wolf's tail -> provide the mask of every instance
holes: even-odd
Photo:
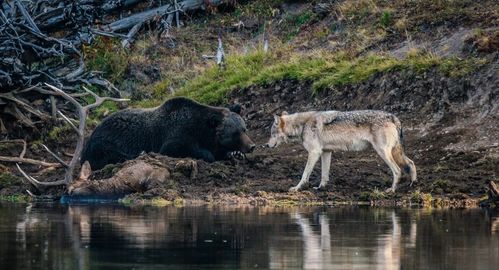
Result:
[[[417,180],[417,174],[416,167],[413,161],[406,156],[404,152],[404,148],[403,146],[404,142],[404,138],[403,131],[400,121],[393,115],[394,121],[393,121],[397,128],[398,134],[399,139],[395,146],[392,150],[392,155],[395,161],[400,168],[406,173],[410,174],[411,178],[411,184]]]

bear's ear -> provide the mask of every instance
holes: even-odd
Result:
[[[233,105],[229,105],[228,108],[230,111],[240,115],[241,113],[242,108],[240,104],[231,104]]]

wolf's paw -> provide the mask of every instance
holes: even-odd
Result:
[[[324,191],[326,189],[325,185],[320,185],[316,187],[313,187],[314,190],[319,191]]]
[[[293,188],[292,186],[289,190],[289,192],[298,192],[300,188],[301,187],[295,186]]]
[[[417,180],[412,181],[410,183],[410,187],[412,187],[416,182],[417,184]]]
[[[395,189],[391,188],[389,188],[385,190],[385,193],[395,193]]]

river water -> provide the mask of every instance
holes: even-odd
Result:
[[[0,203],[0,269],[499,269],[499,219],[482,210],[433,210],[356,207],[308,207],[286,208],[264,207],[212,207],[208,206],[188,207],[128,207],[121,205],[81,205]]]

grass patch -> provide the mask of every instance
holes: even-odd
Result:
[[[456,78],[464,76],[471,73],[486,64],[486,59],[476,58],[472,58],[462,59],[456,57],[444,58],[439,66],[439,70],[443,73],[450,77]]]
[[[27,196],[29,195],[20,194],[17,194],[13,195],[0,195],[0,200],[2,201],[6,201],[18,203],[26,203],[31,201],[31,197]]]
[[[289,41],[299,34],[301,29],[306,25],[312,22],[316,17],[316,15],[310,11],[306,11],[300,14],[294,15],[289,14],[284,17],[281,26],[281,32],[283,33],[283,37],[284,41]]]
[[[119,200],[120,203],[126,206],[148,206],[161,207],[170,206],[181,207],[184,205],[184,201],[181,197],[177,197],[173,200],[169,200],[159,197],[155,197],[151,199],[136,198],[132,198],[126,197]]]
[[[223,69],[216,66],[209,68],[201,75],[190,81],[175,94],[181,96],[187,96],[195,99],[201,102],[212,104],[218,104],[227,100],[227,95],[232,89],[246,87],[254,83],[256,78],[265,66],[272,65],[273,61],[277,60],[273,54],[266,54],[262,51],[257,51],[247,55],[241,55],[229,56],[227,60],[227,68]]]
[[[456,60],[442,58],[430,53],[412,52],[404,60],[380,54],[370,54],[356,58],[350,58],[344,53],[333,54],[321,51],[317,51],[307,55],[286,52],[276,53],[265,53],[259,50],[246,55],[233,55],[228,57],[226,69],[213,66],[207,69],[200,75],[189,81],[174,94],[178,96],[186,96],[207,104],[220,104],[226,102],[231,91],[255,85],[264,85],[285,79],[290,79],[304,81],[311,81],[313,93],[345,85],[359,83],[368,79],[376,74],[396,70],[409,69],[418,72],[423,72],[435,67],[439,67],[440,71],[446,74],[461,75],[466,74],[479,67],[468,62],[472,60]]]
[[[110,114],[111,114],[119,110],[117,103],[113,101],[105,101],[98,107],[93,110],[93,115],[91,116],[95,119],[101,120],[102,119]]]
[[[428,207],[432,206],[433,198],[431,194],[422,192],[420,189],[416,189],[416,190],[410,193],[409,198],[412,203],[420,204],[421,205],[425,207]]]
[[[368,201],[366,202],[373,201],[377,201],[382,200],[387,198],[388,196],[385,192],[380,190],[376,187],[371,191],[367,191],[361,192],[361,194],[359,196],[359,201]]]
[[[1,174],[0,172],[0,189],[7,187],[9,187],[22,184],[22,183],[21,179],[10,173],[6,172],[2,172]]]
[[[118,39],[114,39],[98,36],[91,46],[85,46],[84,44],[83,50],[85,62],[89,70],[96,70],[104,72],[107,79],[113,83],[117,83],[124,77],[129,61],[129,55],[121,46]]]
[[[364,19],[370,15],[370,14],[378,12],[379,8],[375,1],[371,0],[358,0],[354,1],[345,1],[338,4],[336,8],[339,13],[353,21],[360,21]]]
[[[369,196],[370,200],[374,200],[373,201],[385,199],[387,196],[387,194],[383,191],[380,190],[376,187],[370,194]]]
[[[267,19],[274,16],[278,11],[279,5],[286,1],[282,0],[277,0],[271,1],[261,0],[257,0],[244,5],[238,5],[235,11],[233,16],[239,19],[243,17]]]
[[[390,27],[392,25],[393,21],[392,16],[393,18],[392,12],[387,10],[386,10],[382,12],[379,23],[380,23],[381,26],[386,27]]]
[[[54,141],[60,141],[68,137],[71,132],[74,132],[72,127],[68,124],[67,123],[62,126],[56,126],[51,129],[48,134],[48,138]]]

